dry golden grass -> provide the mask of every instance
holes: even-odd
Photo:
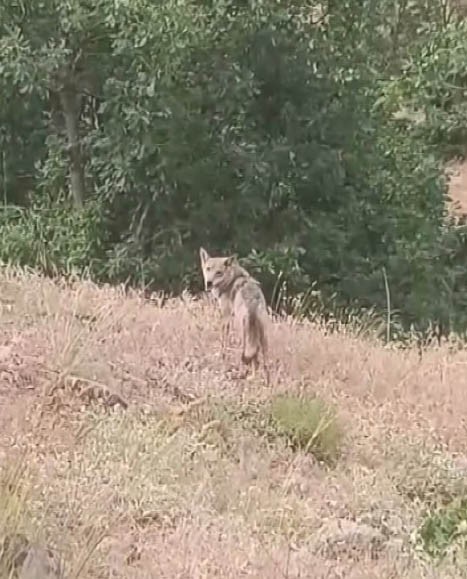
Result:
[[[219,317],[213,304],[185,297],[164,303],[85,282],[56,283],[30,274],[5,269],[0,275],[0,449],[1,465],[0,534],[20,532],[57,550],[66,567],[66,577],[163,578],[382,578],[462,577],[466,573],[457,550],[437,567],[421,552],[417,532],[428,510],[463,493],[467,404],[467,353],[453,343],[425,352],[384,347],[369,336],[357,338],[350,328],[332,334],[318,324],[275,322],[271,328],[272,385],[267,389],[260,374],[253,380],[239,379],[235,370],[239,354],[234,346],[224,362],[219,349]],[[286,394],[317,397],[337,410],[342,439],[338,459],[331,467],[317,461],[313,454],[288,447],[285,437],[271,436],[263,415],[273,399]],[[128,408],[110,404],[111,398],[128,403]]]

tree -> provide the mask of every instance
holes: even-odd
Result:
[[[328,310],[347,306],[385,308],[383,267],[390,281],[393,304],[404,324],[425,324],[432,316],[448,318],[450,314],[436,306],[440,294],[452,296],[453,286],[443,289],[453,270],[453,229],[445,235],[444,184],[438,150],[405,122],[393,118],[402,100],[408,103],[409,88],[418,75],[415,55],[437,34],[446,41],[442,4],[424,1],[360,0],[279,3],[267,0],[214,2],[175,1],[159,2],[69,1],[63,4],[50,0],[30,6],[5,6],[0,51],[0,75],[5,103],[3,142],[7,161],[7,196],[16,212],[3,213],[0,254],[21,263],[32,263],[48,270],[89,267],[96,278],[148,284],[172,291],[200,286],[196,253],[200,244],[214,251],[238,251],[272,294],[280,277],[296,295],[316,283]],[[25,172],[32,175],[31,198],[21,194],[20,178]],[[32,144],[27,137],[31,124],[38,133]],[[21,161],[12,153],[13,142],[22,149]],[[69,211],[67,185],[76,211]],[[437,280],[433,291],[425,289],[431,279]],[[435,267],[429,259],[438,255]]]

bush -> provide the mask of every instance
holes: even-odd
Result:
[[[270,415],[271,421],[278,435],[285,438],[292,448],[312,453],[318,460],[327,463],[334,463],[338,457],[341,438],[341,431],[337,423],[336,414],[333,408],[318,398],[308,399],[288,395],[278,397],[271,403]]]
[[[427,516],[420,528],[419,535],[423,550],[430,556],[434,558],[441,558],[445,556],[450,548],[460,547],[466,553],[467,525],[467,498],[461,498],[454,501],[447,506],[441,507],[435,512]]]
[[[87,273],[102,276],[104,262],[104,225],[99,205],[89,202],[83,210],[75,211],[64,203],[52,207],[42,204],[27,208],[4,207],[0,209],[0,259],[4,262],[9,262],[15,265],[28,266],[38,269],[50,275],[76,273]]]

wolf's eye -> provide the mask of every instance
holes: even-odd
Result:
[[[217,271],[215,274],[215,277],[219,277],[222,276],[222,272],[221,271]]]

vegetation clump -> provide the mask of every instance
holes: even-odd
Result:
[[[292,447],[312,454],[320,461],[327,462],[334,462],[339,455],[342,433],[338,424],[335,410],[319,398],[305,398],[289,395],[274,398],[271,405],[271,418],[279,435],[285,437]]]

